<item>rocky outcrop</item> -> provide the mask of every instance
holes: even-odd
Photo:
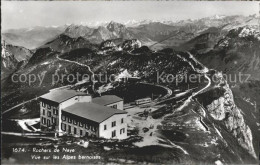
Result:
[[[116,47],[115,43],[111,40],[107,40],[103,42],[100,44],[100,49],[102,50],[115,48]]]
[[[235,103],[231,89],[230,89],[228,84],[224,81],[221,86],[216,87],[224,91],[222,95],[219,97],[210,102],[206,107],[211,117],[216,120],[222,121],[227,130],[237,139],[240,146],[247,150],[249,154],[256,158],[256,154],[252,143],[252,140],[253,142],[251,130],[247,124],[245,122],[241,109],[238,108]]]
[[[106,28],[113,34],[115,38],[121,38],[128,39],[133,38],[132,36],[133,34],[127,29],[125,25],[111,21],[107,26]]]
[[[3,40],[1,42],[1,72],[1,78],[3,78],[7,76],[14,71],[19,68],[23,65],[27,63],[32,54],[32,51],[23,47],[17,46],[12,45],[7,43]]]
[[[117,46],[113,40],[107,40],[103,42],[100,44],[98,55],[99,54],[103,54],[116,51],[120,51],[121,49],[121,47]]]
[[[18,63],[18,61],[9,49],[7,49],[7,46],[5,42],[3,41],[2,40],[1,47],[2,51],[1,52],[1,64],[2,70],[14,70],[16,67]]]
[[[49,47],[55,51],[63,53],[68,52],[74,49],[83,48],[95,49],[96,47],[96,45],[91,43],[91,42],[86,39],[82,37],[74,38],[72,38],[64,34],[61,34],[51,41],[46,43],[46,44],[40,47],[41,48],[45,48]]]
[[[122,47],[123,50],[128,51],[133,51],[133,50],[141,47],[141,42],[139,40],[135,39],[130,39],[132,40],[127,40],[123,42]]]
[[[239,31],[239,32],[238,36],[243,38],[250,37],[256,38],[259,42],[260,40],[260,34],[258,30],[258,27],[256,26],[246,26],[242,28],[238,28],[237,31]]]
[[[133,38],[133,34],[123,25],[115,22],[110,22],[106,27],[102,26],[100,26],[96,29],[94,29],[92,33],[89,35],[83,36],[86,38],[90,41],[94,43],[99,44],[104,41],[109,40],[120,39],[118,38],[125,39],[129,39]]]

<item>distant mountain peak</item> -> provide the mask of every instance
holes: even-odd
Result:
[[[225,15],[219,15],[217,14],[212,17],[210,18],[215,19],[222,19],[226,17]]]
[[[112,21],[107,25],[107,29],[110,31],[117,31],[121,29],[125,29],[126,28],[125,25]]]
[[[94,29],[91,28],[87,26],[82,25],[78,25],[72,24],[66,28],[64,34],[65,34],[73,38],[82,37],[88,35],[92,33]]]

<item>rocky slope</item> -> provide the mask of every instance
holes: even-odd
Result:
[[[121,47],[122,47],[123,50],[131,52],[132,51],[136,49],[141,47],[142,44],[141,43],[138,39],[133,39],[131,40],[127,40],[123,42]]]
[[[42,48],[46,48],[48,47],[56,51],[61,52],[67,52],[74,49],[81,48],[86,48],[95,49],[96,47],[97,46],[93,44],[84,38],[83,37],[73,38],[70,37],[64,34],[62,34],[53,40],[49,42],[40,47]]]
[[[17,58],[16,60],[13,54],[7,49],[6,50],[6,45],[2,43],[1,50],[2,48],[1,55],[1,80],[4,76],[5,77],[9,74],[16,69],[18,62]]]
[[[201,53],[207,52],[213,49],[215,45],[221,38],[221,37],[226,33],[222,31],[222,28],[212,27],[211,27],[207,29],[198,34],[199,35],[193,38],[187,42],[184,43],[179,46],[179,49],[183,50],[187,50],[191,51],[195,50],[196,52]]]
[[[109,52],[121,50],[121,47],[116,45],[114,41],[112,40],[107,40],[103,42],[100,44],[99,50],[100,50],[102,54]]]
[[[25,65],[28,61],[30,57],[31,57],[33,52],[30,50],[23,47],[17,46],[12,45],[7,43],[3,40],[1,42],[1,49],[2,47],[1,56],[1,79],[5,78],[7,76],[14,71],[23,65]]]
[[[210,68],[213,68],[217,70],[222,71],[229,74],[237,74],[240,72],[244,74],[250,74],[250,79],[255,79],[260,80],[260,73],[258,72],[260,67],[260,51],[259,53],[260,47],[259,32],[255,26],[244,26],[246,27],[241,27],[230,30],[225,36],[216,43],[213,49],[207,52],[200,53],[196,49],[192,52],[197,54],[197,58],[203,63]]]
[[[73,24],[69,26],[65,29],[64,34],[67,35],[72,38],[76,38],[91,35],[89,34],[93,33],[93,31],[94,29],[87,26],[79,25],[75,25]]]
[[[219,132],[223,132],[223,130],[225,130],[231,134],[241,147],[247,151],[250,155],[256,159],[257,158],[255,150],[253,144],[253,138],[252,133],[250,128],[246,122],[243,115],[243,111],[239,108],[237,106],[235,103],[232,91],[227,83],[224,79],[222,73],[217,73],[215,78],[219,81],[217,86],[216,86],[211,90],[202,95],[208,96],[204,98],[201,94],[198,98],[199,102],[200,101],[214,121],[217,121],[217,123],[224,128],[224,129]]]
[[[122,51],[122,50],[130,53],[134,51],[138,52],[138,49],[141,48],[141,42],[137,39],[131,39],[125,40],[121,39],[120,41],[122,42],[119,42],[119,39],[114,39],[116,40],[107,40],[101,43],[99,49],[101,51],[97,52],[100,54],[104,54],[113,52],[118,51]]]

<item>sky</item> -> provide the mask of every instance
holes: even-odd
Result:
[[[175,21],[189,19],[195,19],[217,15],[244,15],[259,14],[259,2],[241,1],[234,2],[208,1],[152,1],[2,1],[1,11],[2,13],[2,29],[4,30],[14,28],[14,29],[21,28],[25,28],[37,26],[58,26],[71,23],[78,24],[82,22],[94,22],[98,21],[102,22],[107,21],[125,22],[129,20],[171,20]]]

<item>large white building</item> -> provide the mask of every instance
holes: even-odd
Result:
[[[123,99],[113,95],[107,95],[99,97],[93,98],[89,95],[82,92],[78,92],[74,90],[66,90],[54,90],[40,97],[40,108],[41,126],[40,124],[42,130],[53,130],[59,133],[59,135],[65,134],[69,134],[80,137],[87,136],[98,137],[110,139],[110,138],[123,139],[127,138],[127,126],[126,121],[127,113],[123,109]]]

